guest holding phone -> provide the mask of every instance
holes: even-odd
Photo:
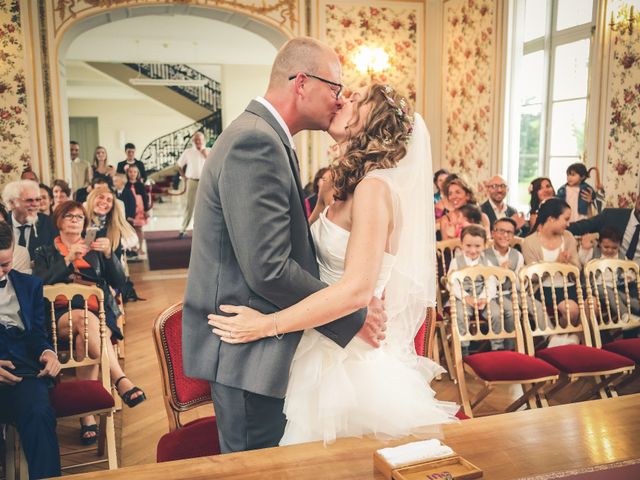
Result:
[[[60,462],[55,413],[50,404],[48,388],[51,379],[57,377],[61,365],[48,340],[45,325],[45,311],[42,281],[35,277],[12,270],[14,239],[12,227],[4,222],[0,222],[0,423],[10,422],[16,425],[28,465],[30,478],[56,477],[60,475]]]
[[[110,335],[118,339],[124,338],[116,323],[117,317],[121,314],[110,288],[123,289],[126,280],[123,268],[117,257],[112,254],[111,242],[107,237],[95,238],[96,229],[90,230],[94,239],[90,242],[83,239],[88,223],[88,217],[82,205],[74,201],[67,201],[59,206],[54,212],[54,221],[60,233],[52,246],[46,246],[36,249],[34,274],[43,279],[45,284],[66,283],[90,283],[98,286],[104,291],[106,322]],[[129,407],[133,407],[145,400],[145,394],[126,377],[118,362],[117,356],[111,342],[107,342],[107,352],[109,356],[111,378],[121,397]],[[93,357],[99,354],[99,336],[98,305],[89,301],[89,355]],[[69,339],[68,307],[67,300],[54,304],[59,339]],[[97,436],[97,426],[93,416],[81,418],[81,442],[87,445],[95,443]],[[84,332],[84,301],[76,302],[72,300],[72,314],[73,334],[83,336]],[[98,365],[76,369],[79,379],[98,379]],[[81,356],[87,352],[77,352]]]

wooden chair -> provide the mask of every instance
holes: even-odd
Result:
[[[426,312],[425,319],[414,340],[414,344],[416,349],[416,353],[420,356],[423,356],[435,361],[433,355],[436,321],[435,308],[429,307]]]
[[[603,346],[602,335],[594,335],[593,341],[595,346],[624,356],[634,361],[636,365],[635,372],[618,385],[621,386],[632,381],[639,376],[640,371],[637,367],[640,362],[640,338],[619,338],[622,331],[632,329],[640,329],[640,317],[632,312],[632,303],[640,303],[640,267],[634,262],[629,260],[609,259],[593,259],[584,266],[584,274],[586,279],[587,295],[590,317],[594,332],[599,331],[609,337]],[[606,289],[607,284],[612,287]]]
[[[182,303],[176,303],[159,314],[154,323],[153,334],[157,356],[162,372],[163,396],[169,422],[169,432],[160,438],[157,448],[157,462],[162,462],[220,454],[220,449],[215,416],[210,416],[183,423],[180,417],[182,413],[203,405],[212,404],[210,384],[203,380],[187,377],[184,372],[182,358]]]
[[[451,352],[451,335],[449,331],[449,326],[448,311],[445,311],[444,306],[448,298],[447,281],[447,274],[451,260],[453,259],[456,249],[460,247],[460,241],[458,238],[440,241],[436,243],[437,272],[436,305],[436,313],[435,336],[433,346],[433,360],[440,364],[441,352],[444,357],[446,366],[450,379],[455,382],[455,375],[453,359]]]
[[[594,380],[595,385],[575,401],[587,400],[597,393],[601,398],[617,396],[613,383],[621,377],[630,374],[634,369],[634,362],[620,355],[593,346],[591,328],[595,329],[592,335],[600,335],[597,325],[590,326],[585,311],[579,269],[573,265],[551,262],[542,262],[523,267],[519,273],[521,288],[525,338],[528,353],[544,360],[557,368],[562,372],[560,380],[548,394],[551,395],[570,383],[580,380]],[[579,312],[577,321],[573,322],[569,321],[569,307],[565,310],[564,320],[561,314],[555,288],[562,288],[565,299],[569,297],[569,285],[572,281],[575,285]],[[581,343],[536,349],[533,339],[563,334],[574,334],[581,339]],[[543,305],[547,304],[542,286],[545,280],[551,284],[551,300],[548,307],[540,309],[543,318],[539,318],[539,313],[535,307],[529,319],[529,305],[536,305],[536,292],[540,290],[539,296]]]
[[[520,313],[516,288],[516,276],[511,270],[490,266],[473,266],[450,273],[448,280],[451,308],[451,318],[454,358],[460,398],[464,412],[469,417],[473,417],[473,409],[499,385],[520,384],[524,393],[506,408],[506,411],[514,411],[527,404],[532,408],[537,408],[536,398],[542,406],[548,406],[542,387],[558,380],[560,372],[554,367],[543,361],[525,353],[524,342],[520,322]],[[512,343],[515,350],[488,351],[465,356],[462,355],[462,342],[486,341],[499,340]],[[471,319],[465,307],[462,313],[462,325],[458,320],[459,315],[457,302],[453,292],[465,292],[465,287],[471,287],[474,305]],[[487,302],[486,311],[486,321],[482,317],[478,302],[482,297],[491,298],[492,294],[484,295],[479,290],[478,281],[482,281],[482,289],[488,288],[491,283],[495,286],[498,312],[493,311],[491,302]],[[484,387],[474,400],[470,402],[464,369],[484,383]],[[509,281],[512,289],[510,307],[507,303],[507,298],[504,291],[505,283]],[[508,326],[506,320],[508,311],[513,312],[513,327]],[[498,325],[492,325],[491,318],[494,313],[498,313]]]

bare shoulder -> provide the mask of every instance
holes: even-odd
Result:
[[[387,182],[380,178],[372,177],[365,177],[356,187],[354,191],[354,200],[376,198],[376,199],[383,198],[387,201],[391,202],[391,191]]]

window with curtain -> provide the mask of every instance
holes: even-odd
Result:
[[[512,0],[513,18],[509,83],[508,115],[506,124],[504,172],[511,186],[510,202],[525,212],[529,201],[528,187],[531,181],[538,176],[548,176],[556,189],[566,182],[566,168],[572,163],[585,161],[585,134],[587,130],[587,111],[589,99],[589,69],[592,46],[592,33],[595,27],[597,0]]]

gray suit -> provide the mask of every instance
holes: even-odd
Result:
[[[234,451],[277,445],[284,427],[282,404],[288,381],[290,365],[302,332],[286,334],[281,341],[272,337],[248,344],[232,345],[221,342],[207,323],[207,313],[219,313],[220,304],[246,305],[268,314],[289,306],[327,286],[319,280],[314,248],[306,218],[296,156],[285,133],[274,118],[262,104],[253,100],[247,108],[218,138],[205,164],[198,189],[190,264],[183,310],[183,357],[186,375],[209,380],[212,385],[223,451]],[[366,308],[317,329],[341,346],[346,346],[360,329],[366,316]],[[257,418],[259,438],[246,440],[254,427],[245,417]],[[270,404],[270,410],[261,410],[257,404]],[[267,425],[274,416],[272,427]]]

